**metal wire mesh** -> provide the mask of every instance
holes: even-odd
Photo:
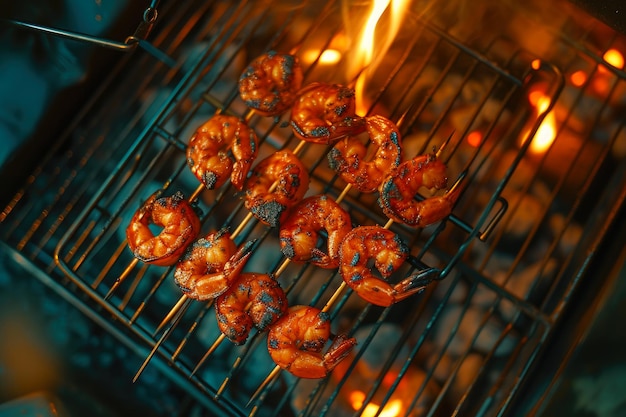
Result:
[[[452,137],[441,153],[454,179],[464,173],[465,192],[448,220],[419,230],[395,223],[391,227],[411,248],[411,260],[398,275],[406,275],[430,266],[440,270],[438,278],[422,293],[386,309],[365,303],[349,290],[335,293],[342,280],[337,272],[294,263],[284,266],[275,230],[247,217],[241,196],[229,183],[217,190],[204,190],[186,167],[185,151],[190,135],[205,120],[218,111],[243,117],[261,138],[260,159],[280,149],[302,148],[299,155],[312,176],[308,193],[339,197],[346,185],[326,164],[327,146],[299,143],[288,126],[288,116],[266,118],[250,113],[237,94],[237,78],[249,60],[268,50],[291,52],[302,58],[306,81],[354,82],[343,70],[345,61],[325,66],[320,54],[344,36],[346,28],[339,3],[291,5],[249,1],[234,6],[217,2],[187,3],[168,12],[151,43],[178,62],[170,67],[140,54],[128,56],[95,97],[87,113],[72,126],[65,141],[42,164],[2,214],[2,239],[62,285],[71,285],[78,297],[87,295],[129,340],[153,350],[145,359],[168,362],[173,377],[208,405],[234,415],[382,415],[400,399],[398,415],[481,414],[506,410],[554,325],[611,218],[603,215],[617,204],[599,184],[619,183],[623,158],[618,152],[624,131],[618,102],[625,85],[623,73],[565,38],[557,45],[569,53],[549,60],[505,37],[495,37],[481,49],[471,48],[450,35],[449,29],[414,12],[405,24],[415,30],[405,30],[391,45],[382,64],[367,75],[368,113],[383,113],[401,124],[406,159],[433,150]],[[241,227],[235,243],[256,239],[248,271],[276,273],[292,304],[323,306],[333,299],[330,311],[334,330],[357,337],[357,350],[331,376],[320,381],[299,380],[281,371],[250,405],[246,403],[273,368],[262,333],[254,334],[245,345],[236,347],[225,341],[204,357],[219,336],[211,303],[184,300],[172,279],[172,269],[137,263],[127,248],[124,231],[135,210],[157,189],[169,195],[181,190],[202,212],[203,231]],[[350,191],[341,202],[356,226],[387,223],[374,195]],[[547,119],[557,112],[556,140],[550,151],[535,155],[521,138],[537,136]],[[538,89],[551,105],[539,112],[527,99]],[[604,50],[621,41],[614,36],[597,48]],[[586,75],[581,85],[569,78],[579,70]],[[581,111],[592,127],[580,127]]]

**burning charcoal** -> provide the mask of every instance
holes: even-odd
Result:
[[[569,255],[579,243],[583,232],[583,228],[580,224],[573,222],[568,223],[566,218],[561,214],[555,214],[550,217],[549,224],[552,231],[555,236],[558,236],[559,251],[565,256]]]
[[[403,330],[397,325],[390,323],[383,323],[378,330],[364,352],[358,365],[360,371],[364,376],[375,378],[382,368],[392,352],[393,346],[390,346],[390,341],[399,340]],[[365,326],[357,330],[354,337],[358,340],[364,340],[373,330],[373,326]],[[400,366],[403,359],[407,355],[407,351],[401,352],[397,356]]]
[[[449,378],[453,364],[453,359],[445,352],[442,353],[438,347],[431,343],[426,342],[420,350],[422,355],[425,359],[423,365],[424,369],[429,370],[433,368],[433,376],[436,382],[443,384]]]
[[[533,302],[533,298],[541,297],[546,287],[552,280],[558,266],[558,261],[554,259],[549,259],[545,262],[541,260],[534,264],[525,267],[520,271],[515,271],[504,285],[506,289],[514,295],[521,299]],[[512,322],[519,311],[509,302],[500,304],[500,310],[504,319]],[[504,277],[498,279],[504,282]]]
[[[500,226],[505,226],[504,238],[511,241],[518,241],[527,238],[528,234],[532,231],[538,220],[540,220],[545,210],[545,205],[535,196],[512,191],[508,191],[504,196],[507,200],[509,204],[509,209],[500,222]]]
[[[479,371],[485,360],[482,354],[476,353],[471,353],[464,358],[454,378],[451,390],[453,397],[454,395],[453,401],[456,402],[463,396],[470,387],[470,386],[479,376]]]
[[[519,162],[507,184],[507,189],[522,190],[526,188],[528,184],[533,178],[536,172],[536,167],[527,159],[522,159]],[[517,155],[517,151],[513,150],[510,150],[505,152],[497,158],[498,164],[495,168],[494,172],[490,174],[498,181],[502,179],[513,164],[514,160]]]
[[[458,304],[463,302],[467,296],[468,290],[467,286],[464,282],[455,280],[453,276],[448,276],[447,278],[437,283],[434,293],[435,297],[439,300],[444,300],[450,304]]]
[[[378,381],[382,384],[375,393],[368,406],[369,410],[377,411],[380,403],[385,395],[391,394],[380,415],[383,415],[393,409],[394,413],[389,415],[404,415],[406,405],[413,403],[418,388],[425,384],[425,388],[417,401],[413,410],[415,415],[422,415],[432,403],[433,399],[440,389],[437,383],[433,379],[426,380],[428,374],[418,366],[411,366],[391,393],[389,391],[394,383],[400,369],[403,365],[409,352],[408,346],[404,346],[394,358],[394,362],[387,374],[381,375],[383,368],[393,352],[393,341],[398,339],[402,333],[402,329],[397,325],[389,323],[383,323],[378,329],[371,342],[365,349],[364,353],[339,393],[345,405],[346,415],[351,415],[361,407],[368,392]],[[355,336],[359,340],[365,341],[375,326],[366,326],[357,330]],[[341,371],[341,363],[337,371]]]
[[[496,344],[504,328],[495,317],[489,317],[486,323],[482,325],[485,312],[476,307],[470,306],[465,312],[460,304],[446,309],[439,321],[437,329],[435,333],[435,343],[442,348],[446,348],[447,353],[455,357],[464,354],[468,349],[472,349],[482,352],[487,353],[496,348],[496,354],[499,356],[505,355],[511,352],[515,343],[510,337],[507,337],[496,347]],[[458,324],[458,330],[447,345],[450,333]],[[477,332],[479,334],[478,338],[472,343]]]
[[[622,127],[619,131],[611,148],[611,152],[614,158],[619,159],[624,159],[626,156],[626,127],[622,126]]]
[[[489,273],[490,279],[497,285],[505,288],[508,292],[521,299],[531,301],[533,297],[539,296],[545,287],[552,279],[556,271],[558,264],[557,259],[550,259],[546,262],[542,261],[529,265],[521,265],[509,276],[508,265],[504,264],[501,270],[497,270]],[[498,299],[498,295],[486,286],[479,285],[476,290],[472,299],[472,305],[485,310],[490,309]],[[500,313],[503,319],[510,322],[514,320],[519,313],[517,307],[508,299],[500,297],[498,307]],[[503,257],[503,259],[508,259],[508,257]]]

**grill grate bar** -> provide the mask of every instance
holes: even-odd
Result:
[[[175,175],[168,180],[168,184],[169,183],[173,182],[176,177],[179,175],[177,174]],[[229,380],[228,376],[227,379],[224,381],[228,381]],[[450,67],[448,67],[448,71],[449,69]],[[453,62],[455,61],[450,61]],[[451,66],[451,64],[449,65]]]

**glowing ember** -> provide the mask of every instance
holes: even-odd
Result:
[[[482,142],[482,133],[478,131],[472,131],[467,135],[466,140],[469,145],[473,147],[479,147]]]
[[[535,70],[539,70],[541,67],[541,60],[537,59],[534,59],[531,63],[531,67]]]
[[[381,411],[379,406],[371,402],[366,405],[361,416],[364,417],[371,417],[375,416],[384,417],[395,417],[401,414],[403,411],[402,401],[398,399],[391,399]],[[349,397],[350,402],[354,410],[359,410],[363,405],[366,395],[363,391],[352,391]]]
[[[624,58],[622,54],[616,49],[608,49],[603,56],[604,61],[610,65],[618,69],[622,69],[624,66]]]
[[[596,93],[600,95],[605,95],[609,93],[613,80],[612,75],[607,66],[603,65],[598,65],[597,76],[593,80],[593,87]],[[616,49],[609,49],[604,53],[603,58],[606,64],[618,69],[623,69],[624,65],[624,55]]]
[[[579,70],[571,74],[570,79],[571,83],[575,86],[578,87],[582,87],[586,81],[587,79],[587,75],[583,70]]]
[[[361,391],[352,391],[349,396],[349,400],[354,410],[357,410],[361,408],[366,397],[365,393]]]

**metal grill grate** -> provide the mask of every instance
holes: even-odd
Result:
[[[80,298],[86,294],[118,336],[136,345],[145,358],[169,364],[166,372],[211,408],[234,415],[356,415],[370,404],[381,406],[378,413],[402,399],[402,415],[489,414],[506,410],[558,319],[623,198],[624,159],[619,147],[625,136],[623,118],[618,117],[626,81],[623,72],[605,65],[589,44],[600,51],[624,45],[616,35],[598,42],[586,33],[575,42],[559,36],[556,48],[568,52],[552,59],[524,49],[507,37],[495,37],[482,48],[472,48],[450,36],[450,29],[434,18],[411,14],[406,29],[391,46],[382,65],[367,76],[371,113],[382,112],[401,124],[406,159],[439,147],[451,136],[442,153],[453,177],[464,176],[464,194],[448,220],[422,230],[394,224],[390,227],[412,248],[407,274],[428,266],[440,269],[439,279],[422,293],[385,310],[368,304],[350,291],[335,293],[342,279],[336,271],[290,263],[278,276],[292,303],[324,306],[333,299],[330,311],[335,330],[356,336],[359,344],[354,354],[328,378],[320,381],[297,380],[282,371],[248,407],[247,402],[273,368],[262,334],[256,334],[241,348],[224,341],[205,359],[206,352],[219,336],[211,304],[181,299],[170,269],[136,263],[126,245],[124,229],[141,202],[158,189],[192,196],[202,212],[203,231],[241,227],[235,243],[256,239],[255,250],[245,270],[276,273],[283,262],[275,230],[247,218],[240,195],[228,184],[215,191],[202,190],[185,164],[186,142],[198,125],[218,111],[244,117],[261,138],[260,159],[276,150],[300,146],[285,123],[289,118],[262,118],[249,112],[238,97],[237,78],[249,60],[268,49],[294,53],[302,58],[306,81],[354,82],[344,74],[345,61],[326,67],[319,57],[346,30],[339,3],[280,5],[251,1],[232,6],[216,2],[187,2],[166,12],[152,43],[178,63],[171,68],[139,53],[126,57],[92,102],[88,112],[68,130],[68,136],[37,170],[3,213],[1,232],[4,243]],[[337,199],[346,186],[326,164],[326,146],[304,144],[299,155],[311,174],[310,195],[324,193]],[[388,221],[376,205],[376,196],[349,191],[342,201],[355,225],[384,224]],[[556,141],[550,151],[537,156],[519,138],[538,133],[543,122],[556,113]],[[550,100],[550,107],[538,113],[527,98],[538,89]],[[580,85],[570,77],[579,70],[586,76]],[[351,393],[362,390],[361,402],[351,403]]]

